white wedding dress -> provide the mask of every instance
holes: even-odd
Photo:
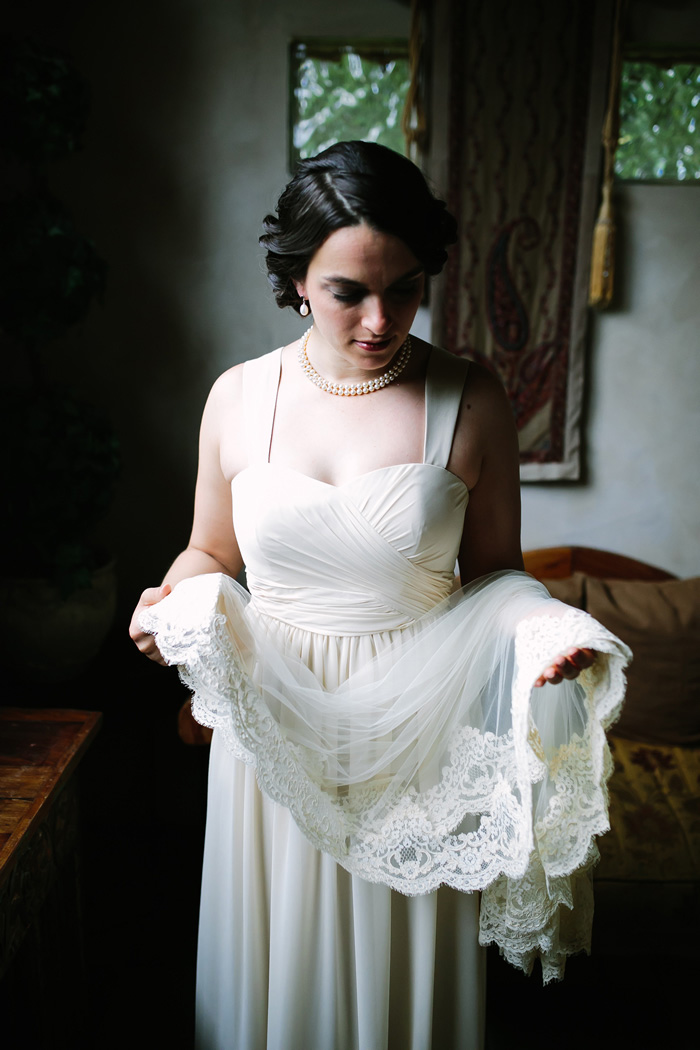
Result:
[[[556,602],[526,573],[501,571],[455,592],[454,569],[469,493],[461,480],[446,470],[467,365],[442,351],[432,350],[427,372],[424,461],[373,470],[337,488],[268,461],[281,366],[280,350],[245,365],[244,380],[248,466],[232,482],[235,530],[246,565],[250,594],[222,574],[187,579],[141,619],[193,691],[196,719],[213,728],[201,907],[197,989],[197,1048],[207,1050],[480,1050],[484,1024],[484,945],[495,941],[508,960],[528,971],[540,957],[545,981],[562,974],[566,955],[588,947],[592,912],[589,870],[596,857],[594,837],[608,829],[605,783],[611,768],[603,729],[616,717],[622,700],[628,649],[588,616]],[[590,646],[602,655],[576,682],[533,691],[532,683],[553,658],[571,645]]]

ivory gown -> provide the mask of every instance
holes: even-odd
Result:
[[[499,572],[453,594],[454,568],[469,494],[461,480],[446,470],[467,364],[435,348],[427,365],[424,462],[380,468],[336,488],[268,461],[281,366],[280,350],[245,365],[244,378],[248,466],[232,482],[234,522],[252,598],[230,578],[216,574],[186,580],[141,619],[194,691],[194,717],[215,729],[211,752],[197,975],[197,1050],[479,1050],[484,1040],[485,944],[495,940],[510,961],[528,971],[539,956],[545,979],[561,975],[566,954],[588,946],[592,913],[588,870],[596,855],[594,837],[607,829],[605,782],[610,770],[603,729],[620,711],[628,650],[589,616],[557,603],[526,573]],[[591,646],[603,654],[578,682],[532,691],[532,682],[554,657],[570,645]]]

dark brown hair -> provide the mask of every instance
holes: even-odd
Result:
[[[299,308],[301,301],[294,284],[294,280],[303,280],[312,257],[329,235],[339,229],[364,223],[401,239],[424,267],[427,275],[439,274],[447,258],[446,246],[456,241],[456,223],[442,201],[433,196],[420,170],[405,157],[381,145],[359,141],[346,141],[332,146],[314,158],[302,161],[278,201],[277,216],[267,215],[263,223],[265,232],[259,243],[265,248],[268,273],[278,305]]]

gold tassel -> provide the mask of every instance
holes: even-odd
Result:
[[[614,287],[615,251],[615,225],[612,202],[612,194],[614,182],[614,162],[619,133],[619,99],[622,59],[621,36],[621,26],[626,0],[616,0],[615,20],[614,24],[610,76],[608,107],[603,127],[602,140],[605,152],[602,194],[602,202],[594,230],[589,287],[589,305],[601,309],[607,308],[612,302]]]
[[[614,266],[615,224],[612,211],[611,196],[611,186],[606,183],[603,189],[603,198],[597,221],[594,229],[589,290],[589,305],[601,309],[607,308],[612,300],[614,284]]]
[[[427,125],[425,115],[423,93],[423,48],[424,44],[422,26],[424,13],[422,0],[411,0],[409,52],[410,81],[402,116],[402,129],[406,145],[406,156],[418,162],[427,147]]]

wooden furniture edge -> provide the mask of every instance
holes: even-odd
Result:
[[[102,721],[102,715],[98,712],[69,709],[49,709],[0,707],[0,727],[5,720],[82,723],[82,728],[71,744],[60,764],[56,776],[47,778],[29,807],[19,820],[12,833],[0,851],[0,887],[9,876],[16,860],[15,851],[25,835],[41,825],[45,817],[42,808],[50,795],[64,784],[95,737]]]
[[[660,582],[678,578],[664,570],[624,555],[598,549],[578,546],[562,546],[530,550],[523,553],[525,570],[538,579],[559,579],[568,577],[578,572],[598,578],[622,579]]]

